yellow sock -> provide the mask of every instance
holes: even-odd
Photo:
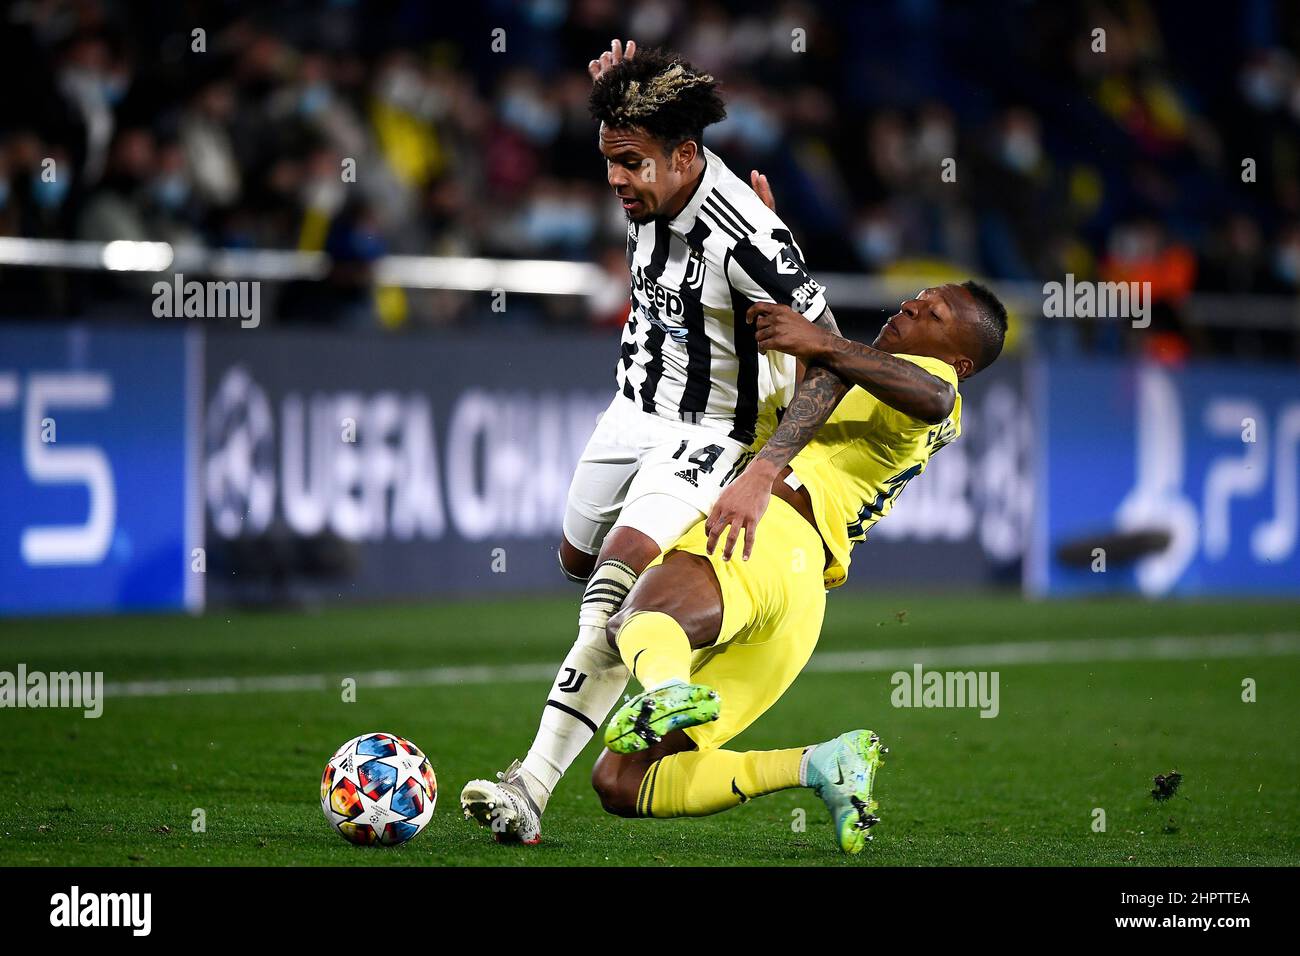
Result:
[[[671,679],[678,679],[689,683],[692,649],[685,631],[671,616],[660,612],[645,611],[632,614],[622,626],[617,639],[618,648],[623,661],[636,679],[646,688],[652,688]]]
[[[774,751],[735,752],[718,749],[682,752],[661,759],[650,766],[640,788],[637,805],[638,815],[659,818],[708,815],[735,807],[753,798],[780,790],[800,786],[800,767],[805,747]]]

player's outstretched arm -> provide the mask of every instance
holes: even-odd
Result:
[[[608,70],[619,63],[625,58],[629,59],[634,56],[636,49],[635,41],[627,40],[626,50],[618,38],[611,41],[611,49],[602,54],[598,59],[591,60],[588,65],[588,71],[594,83]]]
[[[769,303],[757,303],[748,310],[746,320],[757,324],[756,340],[761,350],[774,350],[792,355],[809,366],[820,366],[832,371],[850,385],[858,385],[891,407],[928,424],[937,424],[947,418],[955,403],[956,392],[951,384],[909,361],[819,328],[788,307]]]
[[[780,423],[761,451],[742,473],[720,496],[706,521],[707,550],[712,553],[721,534],[730,528],[723,550],[723,559],[730,560],[738,536],[743,532],[745,536],[743,558],[747,561],[752,552],[757,526],[768,506],[773,482],[779,473],[827,420],[850,386],[833,371],[822,366],[808,366]],[[800,321],[824,334],[839,337],[839,330],[831,311],[828,307],[815,322],[810,323],[800,315]]]

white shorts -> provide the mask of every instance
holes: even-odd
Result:
[[[753,457],[749,447],[714,429],[688,422],[675,421],[642,410],[639,405],[619,392],[601,416],[577,466],[568,494],[563,530],[568,543],[589,555],[598,553],[606,535],[615,526],[631,526],[660,543],[661,551],[708,514],[721,491]],[[645,507],[628,507],[650,495]]]

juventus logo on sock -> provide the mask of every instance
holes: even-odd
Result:
[[[587,677],[585,673],[578,673],[575,668],[565,666],[564,671],[566,675],[563,681],[558,685],[558,689],[565,693],[575,693],[579,691]]]

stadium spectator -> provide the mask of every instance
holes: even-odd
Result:
[[[348,284],[372,273],[363,247],[402,253],[562,258],[610,265],[623,244],[623,224],[603,188],[581,64],[615,34],[676,48],[721,78],[729,115],[713,134],[733,164],[767,171],[807,257],[823,271],[896,272],[902,263],[929,262],[1027,283],[1115,275],[1156,282],[1182,335],[1190,318],[1179,306],[1189,291],[1292,295],[1300,286],[1300,8],[1270,0],[1219,11],[1216,35],[1204,37],[1174,3],[1030,6],[1017,16],[893,0],[862,11],[820,3],[646,2],[627,10],[604,0],[470,7],[453,16],[409,5],[205,3],[146,7],[103,0],[41,0],[6,7],[2,53],[10,89],[24,90],[0,139],[0,232],[30,237],[160,238],[215,247],[351,251]],[[10,314],[75,312],[89,301],[78,276],[16,277],[6,272]],[[484,314],[462,295],[410,292],[396,324],[371,308],[340,307],[347,321],[402,326],[467,321]],[[1053,347],[1118,348],[1125,344],[1107,331],[1069,327]],[[1234,348],[1232,330],[1203,339],[1185,333],[1192,347]],[[498,23],[507,31],[509,55],[494,52],[485,39]],[[66,172],[54,181],[39,176],[45,158]],[[191,32],[201,20],[207,46],[195,53]],[[1122,250],[1132,243],[1160,246],[1135,258]],[[957,160],[955,179],[940,176],[948,159]],[[1254,160],[1252,178],[1242,176],[1243,156]],[[1105,50],[1096,50],[1096,26],[1105,29]]]

